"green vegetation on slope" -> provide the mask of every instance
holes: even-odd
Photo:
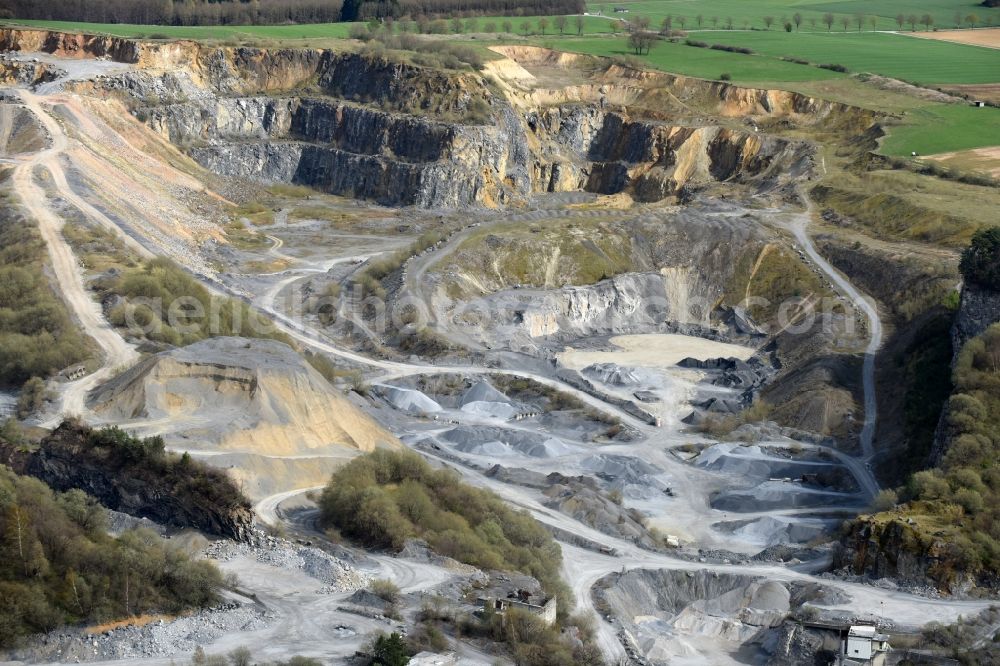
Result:
[[[19,215],[9,195],[4,193],[0,195],[0,385],[20,385],[33,376],[47,377],[63,369],[88,359],[91,355],[91,343],[74,324],[65,306],[50,285],[45,272],[48,257],[45,245],[35,226]]]
[[[155,534],[146,530],[127,531],[119,539],[108,536],[105,510],[81,490],[56,493],[39,480],[14,474],[8,467],[0,466],[0,644],[7,648],[26,635],[48,631],[67,624],[105,622],[152,612],[174,613],[212,603],[222,580],[219,572],[209,561],[192,561],[178,549],[169,547]]]
[[[960,264],[960,269],[966,282],[989,290],[1000,291],[1000,227],[992,227],[980,231],[974,236],[970,245],[963,253]]]
[[[948,540],[963,551],[966,570],[972,573],[987,571],[993,574],[1000,572],[1000,435],[1000,325],[994,325],[981,336],[966,343],[958,357],[952,378],[956,390],[948,400],[945,420],[947,451],[938,468],[917,473],[912,477],[903,497],[917,504],[917,509],[939,516],[954,532]]]
[[[947,401],[943,417],[943,455],[937,467],[914,473],[898,496],[905,504],[893,510],[877,514],[868,519],[874,525],[897,520],[901,514],[910,520],[902,546],[931,561],[926,574],[948,588],[957,577],[964,576],[995,582],[1000,570],[1000,324],[994,324],[981,335],[968,341],[960,351],[952,371],[953,392]],[[1000,226],[977,232],[970,248],[963,254],[962,269],[966,280],[987,288],[1000,288],[1000,275],[995,270],[1000,264]],[[940,391],[933,389],[908,394],[907,425],[921,425],[932,432],[936,424],[915,412],[933,407]],[[893,491],[884,491],[880,502],[890,508],[897,498]],[[932,362],[942,352],[932,352],[924,361]],[[938,333],[947,340],[948,330]]]
[[[557,593],[563,602],[569,598],[559,577],[561,551],[549,533],[527,513],[514,511],[492,493],[466,485],[452,470],[435,470],[417,454],[407,451],[399,452],[377,451],[355,459],[333,474],[319,501],[323,525],[338,529],[344,536],[360,541],[368,547],[399,549],[411,538],[423,538],[438,553],[480,568],[517,571],[536,577],[550,595]]]
[[[215,296],[181,268],[165,257],[147,260],[141,267],[126,270],[119,274],[97,280],[94,285],[103,297],[114,295],[125,299],[113,307],[109,314],[109,319],[113,325],[127,329],[131,335],[140,335],[150,340],[175,345],[186,345],[212,336],[235,336],[276,339],[287,342],[284,335],[276,331],[273,323],[256,314],[246,303],[229,298]]]

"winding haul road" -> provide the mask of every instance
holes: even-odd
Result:
[[[85,399],[88,392],[103,380],[111,376],[115,369],[133,364],[139,357],[133,346],[126,343],[105,319],[98,304],[86,290],[75,255],[61,234],[63,220],[51,209],[44,191],[35,181],[35,168],[44,166],[51,175],[57,191],[70,203],[89,216],[93,209],[82,201],[69,189],[57,157],[68,147],[68,140],[58,123],[42,107],[38,98],[27,91],[19,91],[21,101],[34,115],[49,136],[49,147],[21,160],[15,168],[12,181],[13,189],[29,216],[37,222],[39,232],[46,245],[52,269],[64,300],[84,332],[97,343],[103,354],[103,365],[99,370],[78,380],[67,383],[62,393],[58,412],[42,421],[43,427],[55,427],[64,415],[82,415],[85,411]]]
[[[68,185],[57,158],[69,145],[64,131],[34,95],[21,91],[21,100],[47,131],[52,145],[36,154],[18,159],[12,184],[29,214],[36,219],[47,247],[54,272],[65,299],[82,328],[101,347],[105,362],[99,371],[65,387],[59,414],[84,413],[86,392],[117,368],[136,362],[138,354],[108,324],[84,286],[74,255],[60,233],[62,222],[46,202],[46,193],[34,180],[36,166],[45,166],[53,177],[53,185],[62,198],[101,225],[113,229],[132,246],[132,240],[115,223],[80,198]],[[539,521],[616,548],[618,555],[614,557],[564,544],[564,569],[581,609],[594,610],[589,591],[597,580],[607,574],[630,568],[706,569],[755,575],[783,581],[816,579],[808,574],[772,564],[738,566],[695,562],[639,549],[631,543],[607,535],[545,507],[529,491],[483,477],[469,470],[459,470],[478,485],[490,488],[508,501],[531,512]],[[284,580],[272,569],[258,571],[252,562],[240,562],[240,574],[249,580],[279,621],[263,630],[221,638],[212,648],[247,646],[265,655],[277,644],[328,654],[330,621],[337,616],[337,598],[321,595],[311,588],[291,593],[302,580]],[[433,373],[506,374],[533,380],[568,393],[648,433],[651,428],[592,395],[536,373],[469,366],[439,366],[384,361],[342,348],[320,333],[278,311],[273,305],[281,287],[269,290],[253,304],[272,318],[280,329],[303,344],[336,357],[381,370],[387,378]],[[852,600],[844,609],[873,611],[883,605],[885,612],[902,625],[920,626],[930,619],[946,621],[987,608],[988,602],[924,598],[863,585],[825,579],[820,582],[848,593]],[[874,378],[874,356],[881,343],[882,329],[875,307],[816,250],[807,232],[810,212],[796,218],[789,227],[811,260],[868,316],[871,335],[864,364],[865,423],[861,438],[865,461],[874,456],[873,435],[877,417]],[[389,558],[377,558],[383,574],[396,580],[408,591],[424,590],[448,578],[439,567]],[[283,501],[307,491],[299,490],[268,497],[256,506],[260,519],[273,524],[284,519],[279,508]],[[609,659],[616,660],[624,654],[612,626],[602,621],[598,625],[598,642]],[[849,456],[837,456],[850,468],[869,495],[878,489],[862,462]],[[203,277],[202,282],[215,291],[254,301],[231,288]],[[282,286],[316,269],[289,270]],[[360,618],[352,617],[352,623],[370,629]],[[150,659],[147,663],[168,663],[165,659]],[[152,254],[140,245],[144,257]],[[58,422],[58,415],[45,423]]]
[[[875,379],[875,365],[876,355],[882,343],[883,329],[876,306],[818,252],[809,235],[807,229],[813,215],[814,205],[805,193],[800,193],[807,205],[806,212],[793,218],[789,227],[798,242],[810,258],[851,301],[854,305],[864,313],[868,321],[869,341],[866,348],[862,374],[865,418],[860,440],[865,462],[869,462],[875,457],[874,442],[874,435],[877,422],[877,401]]]

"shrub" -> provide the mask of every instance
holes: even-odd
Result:
[[[719,78],[722,81],[731,81],[732,78],[730,73],[722,73]]]
[[[970,246],[963,251],[960,263],[960,270],[966,282],[989,289],[1000,291],[1000,226],[996,226],[979,230],[973,237]]]
[[[698,48],[708,48],[709,44],[705,42],[691,39],[686,39],[684,42],[686,45]]]
[[[45,382],[37,377],[32,377],[23,385],[16,404],[15,411],[18,418],[23,420],[38,412],[42,409],[47,398],[47,392]]]
[[[385,579],[375,579],[370,586],[370,591],[376,596],[390,604],[397,604],[400,600],[400,588],[392,581]]]
[[[846,73],[849,71],[845,66],[838,64],[818,64],[817,67],[828,70],[842,73]]]
[[[434,470],[417,454],[407,451],[377,451],[355,459],[333,474],[319,501],[322,523],[370,547],[399,550],[409,538],[422,538],[438,553],[481,568],[519,571],[537,578],[551,595],[559,590],[561,599],[571,596],[559,579],[561,551],[548,532],[527,513],[512,510],[494,494],[468,486],[452,470]]]
[[[190,560],[180,548],[170,548],[150,530],[127,531],[116,539],[107,533],[106,511],[95,500],[77,489],[57,494],[38,479],[18,475],[0,466],[0,524],[17,529],[21,539],[0,539],[0,647],[9,647],[28,634],[52,630],[60,625],[102,622],[150,612],[174,613],[214,603],[223,578],[211,562]]]
[[[744,47],[735,46],[719,44],[713,44],[710,48],[714,50],[736,53],[745,54],[749,55],[754,53],[752,49]]]

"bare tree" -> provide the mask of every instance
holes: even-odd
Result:
[[[701,28],[703,24],[704,19],[703,15],[699,14],[696,17],[696,21],[699,28]]]
[[[538,26],[541,33],[544,36],[548,27],[549,27],[549,23],[548,19],[543,17],[538,20]]]
[[[656,39],[655,35],[647,31],[633,31],[629,36],[628,41],[629,45],[637,55],[647,55]]]
[[[770,30],[771,27],[775,20],[774,16],[767,15],[762,18],[762,20],[767,29]]]
[[[855,20],[857,24],[859,33],[861,31],[865,21],[866,17],[863,13],[856,13]]]
[[[669,36],[672,32],[673,18],[669,14],[661,21],[661,34]]]
[[[519,26],[521,31],[524,35],[524,36],[528,36],[531,30],[531,23],[528,21],[522,21]]]
[[[875,32],[877,27],[878,18],[876,15],[872,15],[870,16],[869,17],[869,21],[871,28],[872,31]]]
[[[911,14],[907,16],[907,23],[910,25],[911,31],[915,31],[916,27],[915,27],[919,20],[915,14]]]
[[[896,15],[895,19],[899,30],[902,30],[904,25],[906,21],[906,17],[901,13]]]
[[[568,20],[566,16],[561,15],[554,18],[554,24],[560,35],[564,35],[568,24]]]
[[[575,18],[575,26],[577,30],[577,35],[582,37],[585,23],[583,16],[577,15]]]
[[[681,28],[681,30],[684,30],[687,21],[686,17],[682,16],[678,16],[677,19],[676,19]]]
[[[794,13],[792,18],[797,30],[799,30],[803,21],[803,18],[800,12]]]
[[[505,20],[502,24],[502,29],[504,33],[511,34],[513,33],[513,26],[511,21]]]
[[[719,18],[718,16],[713,16],[712,15],[711,20],[713,27],[714,28],[718,26]]]
[[[974,29],[979,21],[979,17],[974,13],[966,16],[965,19],[966,22],[969,23],[970,27]]]
[[[926,30],[929,30],[934,23],[933,17],[929,14],[925,14],[921,17],[920,22],[923,26],[924,25]]]
[[[829,31],[831,31],[835,18],[832,13],[825,13],[823,17],[823,21],[826,25]]]
[[[733,26],[733,19],[731,16],[726,18],[726,27],[728,30],[732,30]]]
[[[847,31],[850,25],[850,21],[849,17],[845,16],[841,16],[840,22],[845,32]]]

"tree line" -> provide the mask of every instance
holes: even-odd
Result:
[[[881,16],[858,13],[853,15],[826,13],[820,16],[805,16],[798,11],[790,16],[764,15],[757,22],[745,17],[737,23],[733,17],[699,14],[692,18],[680,15],[668,15],[662,19],[659,28],[660,34],[667,35],[690,28],[694,29],[759,30],[762,26],[766,31],[776,27],[788,32],[799,31],[804,25],[813,31],[824,27],[831,32],[836,25],[845,31],[856,28],[859,32],[868,26],[873,31],[877,29]],[[898,29],[902,30],[907,26],[915,32],[920,25],[927,31],[935,26],[935,18],[930,14],[906,14],[900,13],[893,17]],[[639,16],[629,21],[611,21],[611,32],[626,30],[630,33],[653,31],[651,18]],[[953,27],[958,28],[974,28],[989,21],[973,13],[954,12]]]
[[[29,634],[48,631],[67,624],[108,622],[149,612],[175,613],[214,602],[223,579],[216,566],[206,561],[191,561],[179,548],[169,548],[159,536],[148,530],[127,531],[119,537],[108,536],[106,511],[80,489],[58,494],[38,479],[15,474],[8,468],[0,465],[0,647],[10,647]]]
[[[0,0],[0,18],[73,21],[99,23],[194,26],[203,25],[270,25],[348,21],[411,17],[467,17],[489,15],[524,16],[581,13],[584,8],[584,0],[45,0]]]

